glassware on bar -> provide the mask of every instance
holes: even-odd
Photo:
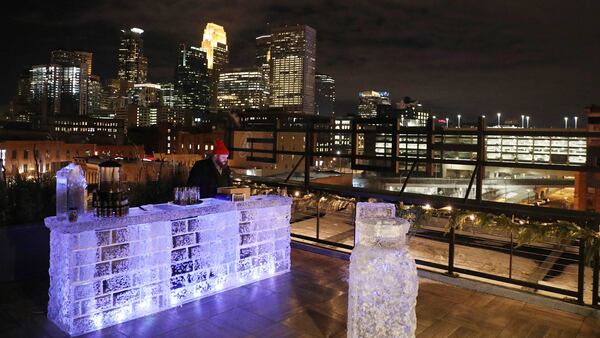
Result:
[[[176,187],[174,190],[174,204],[182,205],[182,206],[202,203],[200,196],[200,187]]]

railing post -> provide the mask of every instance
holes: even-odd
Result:
[[[435,122],[431,116],[427,119],[426,132],[426,152],[425,156],[426,160],[426,176],[430,177],[434,177],[435,171],[435,166],[433,162],[433,146],[434,140]],[[417,158],[420,156],[419,149],[417,149]]]
[[[578,272],[578,280],[577,295],[577,299],[578,303],[583,304],[584,302],[584,292],[585,270],[585,242],[583,239],[579,239],[579,249]]]
[[[310,182],[310,167],[312,162],[313,146],[313,122],[311,119],[307,119],[306,123],[305,144],[305,167],[304,188],[308,193]]]
[[[594,259],[593,266],[593,285],[592,287],[593,291],[592,300],[592,304],[595,308],[596,307],[600,306],[599,302],[600,300],[599,290],[600,284],[599,286],[600,272],[600,253],[599,251],[595,251],[593,261]]]
[[[454,272],[454,268],[455,246],[455,228],[451,226],[449,236],[450,234],[449,242],[448,263],[448,270],[447,274],[451,276],[456,277],[455,273]]]
[[[316,219],[316,238],[319,239],[320,239],[320,203],[321,199],[322,198],[318,197],[316,207],[317,218]]]
[[[513,257],[513,252],[514,242],[513,237],[513,233],[511,230],[510,235],[510,247],[509,266],[509,278],[512,279],[512,275]],[[514,216],[513,217],[514,219]]]
[[[486,126],[485,123],[485,117],[481,116],[478,119],[477,147],[477,159],[478,167],[476,179],[476,195],[475,197],[477,201],[482,201],[482,196],[484,171],[485,151],[485,134],[484,136]]]
[[[350,169],[354,169],[356,165],[357,145],[357,123],[356,119],[352,119],[351,122],[351,146]]]
[[[395,175],[396,174],[398,173],[398,139],[399,135],[398,131],[399,127],[399,118],[394,118],[393,120],[392,133],[392,160],[391,158],[392,164],[392,169]]]

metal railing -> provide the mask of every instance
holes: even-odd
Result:
[[[467,210],[544,221],[565,220],[596,231],[600,222],[600,213],[490,201],[482,199],[485,167],[510,168],[526,168],[546,170],[566,170],[581,173],[600,173],[600,167],[587,165],[553,165],[530,163],[498,162],[485,160],[485,138],[491,135],[537,135],[600,138],[600,132],[549,130],[507,130],[486,128],[484,121],[480,118],[478,127],[470,130],[453,130],[433,128],[431,119],[427,127],[405,128],[392,119],[353,120],[351,130],[333,129],[315,125],[314,121],[308,119],[294,126],[286,126],[275,118],[273,125],[248,126],[229,130],[228,139],[233,158],[240,152],[256,154],[270,154],[270,158],[275,159],[280,155],[292,155],[300,157],[286,177],[277,179],[251,176],[243,177],[254,182],[290,189],[331,194],[362,201],[372,198],[383,201],[415,205],[429,204],[434,208],[440,208],[450,205],[455,209]],[[463,274],[533,290],[539,290],[570,297],[579,303],[600,306],[599,283],[599,252],[595,253],[591,264],[587,266],[585,260],[585,241],[577,240],[567,243],[534,243],[518,247],[514,240],[514,234],[493,235],[482,233],[458,231],[451,227],[448,232],[441,227],[426,227],[413,230],[414,238],[448,246],[444,260],[417,256],[416,260],[419,265],[441,270],[452,276]],[[350,159],[350,169],[399,172],[396,162],[410,163],[410,169],[402,171],[404,179],[402,189],[395,191],[311,182],[310,172],[315,158],[320,156]],[[462,164],[474,166],[465,195],[461,198],[405,192],[405,187],[420,165],[438,165],[442,164]],[[357,155],[357,129],[360,133],[391,134],[393,152],[385,157],[374,155]],[[296,215],[315,220],[315,233],[292,232],[292,237],[298,240],[307,241],[333,248],[352,250],[352,244],[322,236],[322,216],[317,203],[317,209],[303,215]],[[469,259],[462,253],[472,249],[483,250],[504,256],[508,259],[507,273],[500,273],[496,270],[465,263]],[[351,138],[350,152],[315,151],[315,143],[319,133],[346,134]],[[235,131],[272,133],[271,149],[263,149],[236,147]],[[427,141],[427,148],[414,156],[398,156],[398,139],[400,137],[424,137]],[[303,133],[306,142],[302,150],[285,150],[278,147],[277,138],[284,133]],[[478,139],[475,144],[447,146],[433,141],[447,134],[473,135]],[[473,160],[449,159],[442,156],[435,157],[433,151],[447,148],[456,151],[464,150],[474,154]],[[515,261],[527,260],[538,266],[535,273],[527,274],[515,272]],[[395,164],[391,167],[381,168],[359,165],[358,159],[375,160],[388,160]],[[388,127],[372,130],[361,130],[358,125],[362,122],[376,124],[388,123]],[[289,180],[304,163],[303,182]],[[592,275],[591,292],[585,293],[591,288],[584,283],[587,273]],[[563,278],[562,284],[552,282],[556,278]],[[433,173],[425,169],[425,175]],[[469,196],[471,189],[475,196]]]

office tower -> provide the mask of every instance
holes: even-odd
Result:
[[[92,116],[99,112],[101,108],[102,97],[103,91],[101,82],[99,76],[95,75],[89,75],[87,79],[87,83],[86,87],[87,93],[87,100],[86,115]]]
[[[303,25],[287,26],[272,29],[272,40],[270,53],[271,81],[271,91],[270,106],[280,108],[287,112],[314,114],[314,110],[316,50],[316,31],[311,27]]]
[[[144,31],[138,28],[132,28],[129,30],[121,30],[121,39],[118,54],[118,78],[133,83],[145,83],[147,79],[147,59],[143,54],[143,42],[141,35]]]
[[[174,108],[175,106],[176,98],[175,91],[173,83],[161,83],[160,86],[160,91],[161,105],[164,107],[170,108]]]
[[[30,122],[31,118],[30,112],[31,108],[30,106],[31,96],[30,92],[31,84],[30,71],[28,70],[21,74],[17,83],[17,91],[15,96],[10,100],[9,105],[9,109],[8,114],[6,118],[17,121]]]
[[[101,107],[101,110],[108,111],[113,111],[120,108],[124,108],[127,103],[127,96],[128,86],[126,85],[128,82],[124,80],[114,79],[109,79],[103,82],[103,85]]]
[[[377,117],[377,107],[381,105],[385,105],[387,106],[391,105],[389,94],[389,92],[385,91],[374,91],[363,91],[359,93],[358,116],[366,118],[373,117]]]
[[[206,52],[208,69],[221,69],[228,64],[228,50],[226,33],[223,27],[213,23],[207,23],[206,27],[203,34],[203,38],[201,46]]]
[[[193,121],[200,122],[200,120],[207,110],[210,96],[209,78],[207,64],[207,54],[203,49],[192,46],[187,46],[182,44],[179,51],[178,62],[175,73],[175,80],[174,87],[177,98],[175,104],[175,108],[179,110],[193,115]]]
[[[31,68],[31,83],[30,87],[32,108],[34,114],[38,116],[41,123],[46,124],[49,117],[57,115],[73,115],[71,116],[85,115],[87,100],[87,92],[85,78],[82,73],[82,68],[77,66],[63,66],[56,64],[48,64],[46,65],[36,65]]]
[[[334,105],[335,107],[335,80],[331,76],[324,74],[315,74],[315,114],[322,116],[334,116],[335,114]]]
[[[256,47],[255,66],[260,68],[266,85],[266,89],[270,96],[270,68],[271,50],[272,34],[266,35],[260,36],[256,38]]]
[[[209,69],[210,79],[210,107],[217,107],[217,97],[219,73],[222,69],[228,65],[229,61],[229,54],[226,33],[223,27],[214,23],[207,23],[206,27],[203,34],[203,38],[201,46],[206,53],[207,63],[207,68]]]
[[[256,68],[236,68],[222,71],[219,76],[218,87],[218,108],[228,110],[257,109],[263,108],[267,99],[268,95],[264,78],[261,69]]]
[[[70,66],[78,66],[82,68],[87,76],[92,76],[92,65],[93,55],[91,52],[75,51],[60,50],[56,50],[51,52],[51,63],[56,64]]]
[[[177,105],[177,95],[175,89],[174,83],[162,83],[160,91],[161,109],[161,113],[159,116],[159,122],[168,122],[172,124],[184,124],[185,115],[183,111],[179,109],[176,109]]]
[[[134,84],[133,88],[129,92],[129,103],[142,107],[156,107],[160,106],[161,102],[161,89],[160,85],[151,83],[143,83],[139,84]]]

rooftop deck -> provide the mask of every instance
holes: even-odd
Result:
[[[346,331],[348,261],[292,249],[292,269],[290,273],[218,294],[154,315],[148,316],[85,335],[85,337],[277,337],[345,337]],[[417,303],[418,337],[600,337],[600,319],[568,313],[527,304],[523,302],[459,288],[428,280],[422,278]],[[28,283],[0,283],[0,337],[67,337],[46,318],[48,281],[37,281]]]

